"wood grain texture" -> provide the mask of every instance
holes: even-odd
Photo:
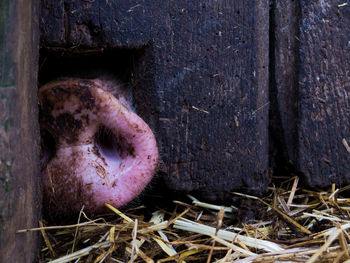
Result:
[[[136,48],[142,51],[135,61],[132,83],[136,106],[139,113],[150,125],[155,132],[159,144],[161,160],[160,170],[168,187],[177,191],[198,192],[207,199],[220,199],[226,197],[231,189],[239,189],[257,193],[266,189],[268,178],[268,117],[269,103],[268,99],[269,11],[268,1],[258,1],[230,0],[218,1],[204,0],[191,2],[183,0],[177,1],[153,1],[149,0],[117,1],[64,1],[43,0],[41,26],[41,43],[44,47],[83,50],[106,48]]]
[[[341,184],[350,183],[350,155],[342,141],[350,142],[350,103],[349,99],[350,85],[350,5],[338,7],[339,2],[334,0],[326,1],[311,1],[301,0],[302,19],[300,29],[300,67],[299,80],[300,102],[298,168],[306,177],[311,185],[327,186],[331,183]]]
[[[299,39],[300,21],[301,18],[299,1],[291,1],[277,0],[272,2],[271,13],[270,44],[272,53],[270,59],[270,69],[272,74],[270,76],[270,97],[271,105],[270,109],[271,157],[279,168],[284,169],[292,167],[296,170],[298,158],[298,131],[299,109],[299,81],[298,76],[300,60],[299,59],[299,49],[300,43]]]
[[[36,83],[38,52],[38,1],[33,0],[23,1],[16,1],[6,0],[0,2],[0,262],[33,262],[36,256],[38,241],[36,233],[16,234],[17,229],[36,227],[40,214],[40,193],[38,185],[39,163],[38,130],[36,88]]]

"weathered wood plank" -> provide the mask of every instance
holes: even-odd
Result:
[[[343,139],[350,140],[348,131],[349,121],[347,114],[349,110],[349,103],[348,92],[350,83],[349,72],[350,45],[346,37],[349,33],[349,25],[350,17],[349,6],[339,7],[336,1],[321,2],[307,1],[281,1],[277,0],[273,9],[274,13],[274,52],[272,88],[275,92],[272,100],[274,106],[272,124],[275,134],[274,140],[279,150],[278,154],[284,162],[290,164],[293,170],[305,175],[308,183],[314,186],[328,186],[332,183],[341,184],[350,183],[349,164],[349,155],[343,143]]]
[[[118,1],[66,1],[62,10],[62,3],[51,0],[45,0],[46,5],[42,5],[41,40],[43,46],[81,49],[130,47],[139,48],[131,85],[137,84],[134,90],[135,103],[140,114],[155,131],[160,148],[161,163],[160,170],[164,176],[164,180],[170,188],[181,191],[195,191],[207,198],[223,198],[230,190],[237,189],[261,192],[267,186],[268,154],[268,43],[269,1],[250,1],[238,0],[212,1],[206,0],[190,2],[184,0],[176,1],[152,1],[148,0]],[[66,32],[64,40],[60,38],[61,32]],[[49,34],[47,28],[55,29]],[[66,17],[63,25],[61,17]],[[63,12],[56,16],[51,14]]]
[[[300,71],[299,75],[300,109],[298,163],[299,170],[304,173],[311,185],[326,186],[332,183],[341,184],[350,183],[350,154],[344,145],[344,140],[350,143],[350,120],[349,116],[350,110],[350,44],[349,40],[350,30],[350,4],[338,8],[339,1],[332,0],[328,1],[313,1],[301,0],[302,18],[300,28]]]
[[[298,159],[298,130],[299,108],[299,81],[298,76],[300,60],[299,57],[299,47],[300,45],[299,36],[301,13],[299,1],[291,1],[275,0],[271,8],[270,43],[271,48],[270,67],[270,97],[271,105],[270,109],[271,159],[275,162],[275,166],[279,171],[287,169],[296,170]]]
[[[38,126],[36,88],[37,63],[38,55],[38,1],[33,0],[23,1],[16,1],[6,0],[0,2],[0,262],[34,262],[37,245],[37,234],[33,233],[23,234],[16,234],[17,229],[29,228],[37,225],[40,212],[40,194],[38,182],[39,167]]]

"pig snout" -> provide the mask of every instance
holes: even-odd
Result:
[[[43,155],[42,180],[45,209],[55,211],[65,215],[77,213],[84,205],[84,211],[95,213],[105,211],[105,202],[119,208],[126,204],[140,194],[152,178],[155,172],[158,160],[158,151],[154,134],[148,126],[138,115],[131,111],[131,107],[122,103],[107,90],[103,81],[98,79],[90,80],[74,78],[50,82],[39,88],[40,116],[40,122],[42,134],[46,134],[43,141],[49,141],[49,146],[43,146]]]

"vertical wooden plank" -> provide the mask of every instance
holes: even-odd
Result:
[[[155,66],[159,117],[159,129],[157,134],[160,135],[162,150],[161,155],[165,165],[163,170],[166,184],[177,191],[194,192],[204,198],[215,200],[227,198],[230,190],[237,189],[261,192],[267,184],[268,149],[268,85],[267,81],[268,75],[268,18],[267,3],[263,1],[257,3],[242,1],[201,1],[189,4],[185,1],[167,2],[163,9],[167,11],[160,30],[165,34],[154,44],[162,47],[154,51],[159,61]]]
[[[349,116],[350,108],[350,26],[350,5],[340,6],[341,2],[335,0],[325,1],[313,1],[301,0],[302,18],[300,29],[300,71],[299,75],[300,107],[298,166],[299,170],[304,173],[310,184],[315,186],[327,186],[331,183],[341,184],[350,183],[350,152],[345,145],[350,143],[350,120]]]
[[[34,262],[37,245],[37,237],[36,233],[16,234],[17,229],[29,228],[37,225],[39,216],[40,206],[39,200],[40,192],[38,187],[39,161],[38,132],[36,86],[38,51],[38,1],[34,0],[22,1],[5,0],[0,2],[0,262]]]
[[[46,46],[76,49],[131,47],[141,48],[145,53],[139,60],[134,73],[134,97],[139,114],[146,120],[155,131],[159,143],[161,160],[160,170],[168,187],[180,191],[195,191],[207,198],[220,199],[228,196],[230,190],[236,189],[261,192],[267,186],[268,154],[268,120],[269,100],[268,96],[269,12],[269,1],[257,1],[231,0],[217,1],[205,0],[190,2],[184,0],[176,1],[157,1],[143,0],[121,1],[79,1],[71,0],[65,2],[64,14],[58,17],[66,17],[64,28],[56,28],[57,32],[42,31],[42,41]],[[54,16],[45,16],[42,22],[46,27],[62,21]],[[44,0],[49,2],[54,13],[61,9],[61,4],[51,0]],[[56,42],[61,31],[66,31],[65,41]],[[43,6],[43,13],[47,14],[46,6]]]
[[[275,163],[275,168],[280,169],[290,169],[295,171],[298,164],[298,131],[299,109],[299,63],[300,65],[299,52],[300,44],[299,35],[301,14],[300,1],[294,1],[274,0],[271,7],[270,40],[271,51],[270,64],[270,97],[271,105],[270,110],[271,158]]]

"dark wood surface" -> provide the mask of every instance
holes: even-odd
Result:
[[[299,97],[298,70],[300,62],[299,57],[299,48],[300,44],[299,37],[300,11],[300,5],[298,1],[293,1],[275,0],[271,9],[270,44],[271,48],[270,67],[271,71],[270,80],[270,99],[271,103],[270,112],[270,135],[271,157],[278,169],[286,169],[297,166],[298,154],[298,130],[299,108]]]
[[[41,30],[41,44],[50,50],[59,50],[66,55],[70,52],[77,52],[83,55],[99,52],[103,47],[106,52],[111,48],[134,48],[133,67],[130,80],[137,110],[155,132],[159,144],[161,157],[160,170],[166,184],[172,189],[183,191],[200,191],[202,196],[211,199],[221,199],[231,190],[236,189],[260,192],[267,187],[268,175],[268,112],[269,108],[268,87],[268,55],[269,41],[268,28],[269,20],[268,1],[260,1],[248,2],[243,0],[231,1],[152,1],[148,0],[118,1],[65,1],[45,0],[42,5]],[[115,66],[122,62],[115,59]]]
[[[344,145],[344,139],[349,145],[350,139],[350,102],[349,98],[350,86],[350,44],[349,40],[350,30],[350,5],[338,7],[341,2],[334,0],[317,3],[313,1],[302,0],[301,4],[300,45],[300,65],[299,80],[300,106],[298,166],[299,170],[303,172],[308,180],[313,185],[328,186],[331,182],[337,184],[350,183],[350,154]]]
[[[5,0],[0,3],[0,121],[0,262],[35,262],[38,244],[37,233],[15,234],[18,229],[35,227],[38,223],[40,207],[40,192],[38,188],[39,168],[38,123],[36,89],[36,83],[38,52],[38,1],[34,0],[22,1]]]
[[[320,2],[308,1],[276,1],[274,17],[274,62],[274,74],[272,82],[272,88],[275,92],[274,115],[274,130],[278,136],[276,145],[280,147],[280,153],[286,163],[290,164],[294,171],[305,177],[306,181],[313,186],[328,186],[332,183],[339,185],[350,183],[350,154],[344,144],[349,143],[350,139],[349,129],[350,125],[349,117],[350,109],[349,99],[350,83],[350,43],[348,37],[350,33],[350,5],[337,6],[342,3],[336,1]]]

